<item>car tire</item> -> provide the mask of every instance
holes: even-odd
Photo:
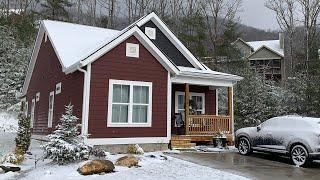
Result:
[[[252,153],[251,145],[249,140],[247,139],[249,138],[244,137],[240,137],[239,140],[238,146],[238,150],[241,155],[248,155]]]
[[[309,154],[307,149],[302,145],[297,144],[299,145],[294,145],[291,150],[290,152],[290,156],[293,163],[297,166],[306,166],[309,162]]]

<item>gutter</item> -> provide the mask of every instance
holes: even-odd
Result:
[[[81,134],[82,136],[86,136],[88,133],[88,128],[89,110],[90,90],[91,72],[91,64],[88,64],[87,66],[87,70],[82,69],[79,65],[77,68],[77,70],[83,73],[84,73],[84,78],[83,93],[83,97],[82,114],[82,119]]]

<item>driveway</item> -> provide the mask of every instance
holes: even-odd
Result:
[[[208,153],[188,152],[184,152],[179,154],[170,154],[170,156],[202,165],[229,172],[250,178],[255,179],[269,180],[286,179],[315,179],[319,180],[320,168],[320,163],[314,162],[307,168],[296,167],[292,165],[289,158],[280,157],[273,155],[261,153],[257,153],[250,156],[242,156],[235,152],[225,153]]]

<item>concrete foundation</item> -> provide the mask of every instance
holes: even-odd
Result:
[[[131,146],[134,144],[123,144],[119,145],[96,145],[93,147],[97,147],[102,149],[108,152],[115,153],[128,153],[128,149],[130,145]],[[168,149],[168,144],[164,143],[153,143],[151,144],[139,144],[139,146],[146,152],[163,151]]]

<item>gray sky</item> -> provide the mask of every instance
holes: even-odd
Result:
[[[265,2],[265,0],[243,0],[242,11],[240,14],[241,22],[242,23],[246,25],[252,26],[256,28],[268,30],[269,29],[273,30],[278,29],[279,29],[274,12],[273,12],[264,6]]]

